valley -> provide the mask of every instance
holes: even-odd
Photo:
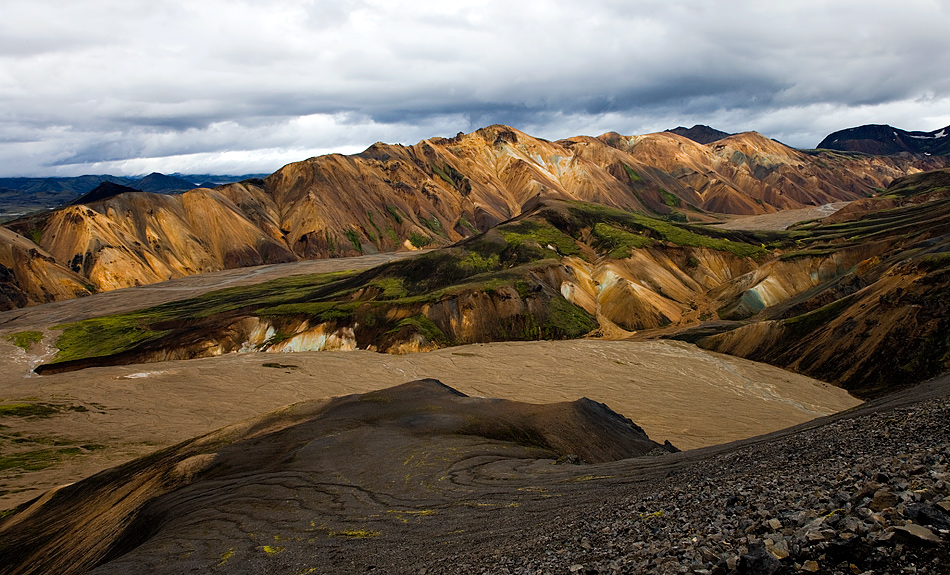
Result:
[[[887,571],[906,561],[946,563],[948,551],[945,415],[950,365],[950,171],[946,155],[874,156],[851,150],[793,150],[753,132],[731,135],[700,126],[644,136],[605,135],[549,142],[501,125],[404,147],[376,144],[361,154],[324,156],[289,165],[272,175],[172,196],[120,191],[0,227],[0,285],[7,311],[0,312],[0,534],[0,573],[119,573],[144,566],[150,572],[316,572],[326,563],[336,572],[466,572],[492,564],[500,572],[530,572],[568,565],[571,573],[658,569],[676,555],[699,571],[729,573],[758,561],[776,573],[795,572],[811,564]]]

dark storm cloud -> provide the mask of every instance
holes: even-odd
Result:
[[[587,2],[461,0],[453,2],[314,1],[208,2],[91,0],[79,3],[7,0],[0,9],[0,175],[100,172],[197,171],[267,171],[293,160],[331,151],[355,152],[376,141],[408,143],[503,122],[548,139],[613,131],[634,134],[703,122],[728,131],[754,129],[792,145],[811,147],[830,131],[866,123],[889,123],[909,129],[931,130],[950,124],[950,81],[942,56],[950,52],[950,12],[946,1],[802,1],[789,3],[596,0]]]

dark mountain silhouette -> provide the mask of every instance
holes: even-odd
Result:
[[[708,144],[725,138],[734,134],[721,131],[705,125],[694,125],[692,128],[686,128],[681,126],[673,129],[666,130],[665,132],[676,134],[687,138],[702,144]]]
[[[872,124],[843,130],[832,133],[819,143],[817,148],[844,151],[859,152],[878,155],[893,155],[903,153],[935,155],[950,155],[950,126],[930,132],[907,131],[887,125]]]
[[[102,183],[91,191],[84,194],[74,200],[66,205],[78,205],[90,203],[107,199],[123,193],[134,192],[141,192],[142,190],[135,188],[106,181]]]
[[[132,186],[143,191],[157,193],[166,193],[190,190],[196,188],[195,184],[180,178],[170,176],[154,172],[133,183]]]

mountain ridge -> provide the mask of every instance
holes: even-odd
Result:
[[[901,179],[882,196],[857,203],[824,221],[812,221],[786,231],[741,231],[684,223],[577,200],[545,199],[517,217],[450,246],[357,273],[287,278],[248,288],[225,290],[148,309],[64,325],[57,356],[34,370],[42,375],[92,367],[203,357],[243,350],[273,352],[365,349],[398,354],[471,343],[591,337],[677,338],[717,351],[782,366],[838,385],[861,397],[870,397],[948,369],[946,290],[950,189],[947,169]],[[905,336],[912,325],[916,346],[900,346],[895,343]]]
[[[867,197],[897,177],[949,164],[950,158],[866,157],[823,151],[804,153],[753,132],[733,135],[706,146],[670,132],[627,137],[614,133],[547,142],[500,124],[450,138],[430,138],[411,146],[375,144],[362,153],[348,156],[332,154],[289,164],[266,178],[191,190],[180,195],[120,194],[84,205],[23,217],[6,226],[52,255],[58,265],[83,276],[95,290],[108,290],[210,271],[268,263],[446,246],[517,216],[544,199],[591,202],[680,221],[716,221],[720,214],[755,214]],[[32,294],[30,302],[47,301],[46,295]]]
[[[950,126],[929,132],[908,131],[887,125],[875,124],[868,124],[835,132],[829,135],[818,144],[818,149],[830,149],[880,155],[894,155],[902,153],[924,155],[950,155]]]
[[[665,132],[673,133],[690,139],[702,144],[708,144],[725,138],[734,134],[719,130],[706,125],[698,124],[686,129],[683,125],[676,128],[665,130]]]

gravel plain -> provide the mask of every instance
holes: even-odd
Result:
[[[722,447],[668,456],[672,461],[667,476],[604,489],[602,504],[593,503],[595,485],[565,505],[556,520],[523,529],[523,536],[509,539],[488,556],[461,553],[425,571],[429,573],[461,573],[538,574],[545,573],[768,574],[813,573],[846,574],[950,573],[950,377],[945,376],[913,390],[863,406],[847,414],[829,417],[783,432]]]

